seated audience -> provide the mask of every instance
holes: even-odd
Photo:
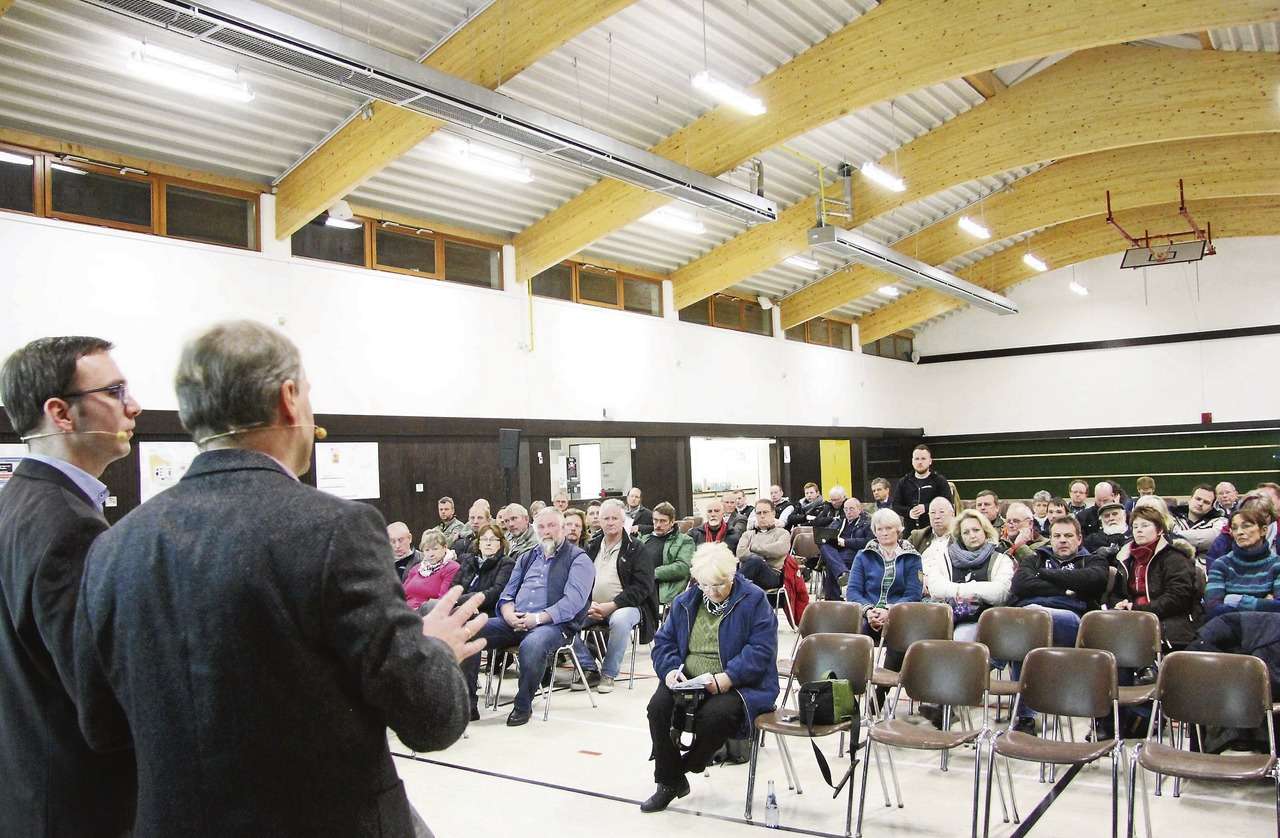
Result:
[[[830,527],[841,516],[846,493],[841,485],[832,486],[829,492],[829,500],[823,500],[816,483],[808,483],[805,487],[805,500],[796,511],[796,525],[814,527]]]
[[[702,524],[691,529],[688,534],[692,540],[695,548],[704,543],[724,543],[731,551],[735,551],[742,534],[746,530],[748,517],[734,514],[732,518],[725,518],[726,506],[724,500],[712,500],[707,503],[704,512],[704,520]],[[733,493],[724,493],[729,497]]]
[[[408,568],[403,579],[403,586],[407,603],[413,610],[420,610],[428,603],[432,604],[448,591],[459,569],[459,565],[453,552],[447,545],[446,536],[437,529],[429,529],[423,533],[419,546],[422,558],[418,563]]]
[[[626,495],[625,514],[628,520],[627,531],[630,535],[636,535],[647,536],[653,530],[652,511],[642,505],[642,491],[637,487],[632,487]]]
[[[913,602],[921,600],[923,574],[921,557],[907,541],[901,540],[902,520],[893,509],[880,509],[870,516],[874,537],[855,558],[850,570],[845,599],[864,605],[864,631],[878,641],[891,613],[892,606],[902,602]],[[886,655],[884,666],[897,670],[901,663],[901,655]]]
[[[530,525],[530,514],[521,504],[513,503],[504,508],[509,553],[514,557],[533,549],[537,546],[539,540],[534,530]],[[563,519],[561,515],[561,529]]]
[[[1000,501],[998,496],[993,490],[985,489],[975,495],[974,508],[985,516],[998,533],[1002,530],[1005,522],[1000,513]]]
[[[541,500],[534,500],[529,507],[529,514],[531,519],[536,519],[537,514],[544,509],[547,508],[546,502]]]
[[[1226,480],[1217,484],[1214,490],[1216,498],[1215,506],[1223,517],[1228,517],[1237,509],[1240,496],[1235,486]]]
[[[1089,508],[1087,502],[1089,486],[1085,480],[1079,479],[1072,481],[1069,485],[1067,511],[1078,519],[1081,513]],[[1048,523],[1052,524],[1052,520]]]
[[[1086,536],[1083,543],[1086,550],[1097,553],[1102,552],[1109,559],[1117,554],[1120,548],[1131,539],[1124,506],[1117,500],[1109,500],[1098,506],[1098,517],[1100,529]]]
[[[1189,542],[1195,550],[1198,557],[1204,557],[1215,540],[1221,533],[1226,523],[1226,519],[1215,506],[1216,497],[1213,488],[1208,484],[1201,483],[1194,488],[1186,505],[1179,506],[1171,510],[1175,518],[1174,532]]]
[[[421,559],[421,553],[412,547],[412,535],[408,527],[405,523],[398,521],[387,526],[388,537],[392,548],[397,576],[403,582],[405,572],[409,567],[418,563]]]
[[[843,598],[840,579],[848,573],[856,556],[873,537],[869,515],[864,512],[861,502],[855,498],[849,498],[844,502],[841,519],[833,526],[837,534],[819,544],[819,551],[825,566],[825,572],[822,579],[824,599],[839,600]]]
[[[1113,484],[1109,481],[1099,481],[1094,488],[1094,505],[1076,515],[1082,527],[1082,537],[1086,538],[1095,533],[1102,531],[1102,522],[1100,518],[1102,507],[1114,501],[1121,502],[1122,509],[1124,508],[1121,499],[1116,495]]]
[[[949,537],[951,529],[951,524],[955,516],[954,508],[951,502],[945,498],[936,498],[929,503],[928,516],[929,524],[910,533],[909,540],[912,546],[923,556],[924,552],[936,541],[940,539],[945,541]]]
[[[599,527],[598,520],[601,503],[598,501],[593,501],[588,504],[586,511],[587,527],[584,540],[588,544],[600,532]]]
[[[563,510],[565,521],[565,537],[567,541],[581,548],[585,549],[589,542],[585,540],[585,534],[587,530],[587,519],[585,513],[577,509]]]
[[[563,535],[563,516],[553,509],[544,509],[537,518],[538,540],[534,547],[514,557],[514,567],[507,585],[498,599],[498,616],[493,617],[481,628],[476,639],[485,641],[485,648],[492,651],[518,645],[520,666],[517,693],[506,724],[513,727],[525,724],[530,720],[533,695],[548,672],[556,651],[570,642],[585,621],[595,578],[592,560],[581,549],[565,541]],[[473,720],[480,718],[475,695],[481,657],[476,653],[461,664],[467,680]]]
[[[1254,490],[1246,495],[1237,502],[1237,511],[1247,508],[1260,509],[1268,521],[1264,540],[1271,544],[1273,552],[1280,552],[1280,536],[1277,532],[1277,509],[1270,497]],[[1216,538],[1206,553],[1206,571],[1221,557],[1231,552],[1236,545],[1229,525]]]
[[[456,517],[454,501],[451,497],[446,496],[438,499],[438,509],[440,524],[433,528],[443,534],[447,545],[452,546],[455,541],[467,533],[467,525]]]
[[[1042,535],[1047,539],[1049,534],[1049,527],[1056,518],[1071,514],[1069,508],[1068,502],[1060,498],[1052,498],[1048,504],[1048,518],[1042,530]]]
[[[740,563],[739,573],[766,591],[781,588],[783,580],[783,567],[791,545],[791,534],[777,523],[774,516],[775,503],[765,498],[757,502],[754,515],[754,525],[743,534],[739,541],[736,553]]]
[[[975,510],[965,510],[955,517],[951,527],[951,536],[944,550],[928,551],[922,560],[924,580],[924,594],[929,600],[947,603],[953,610],[954,640],[973,641],[977,636],[977,621],[982,611],[989,607],[1002,605],[1008,600],[1014,569],[1014,561],[998,547],[996,531],[986,516]]]
[[[927,524],[927,511],[929,503],[936,497],[945,497],[949,501],[953,500],[950,485],[946,478],[932,469],[932,458],[930,449],[925,445],[916,445],[912,453],[912,471],[900,478],[894,488],[892,498],[892,508],[898,515],[908,533]]]
[[[574,641],[574,649],[587,680],[586,684],[575,682],[573,689],[585,690],[588,684],[602,694],[611,692],[635,626],[640,625],[640,643],[648,643],[656,627],[658,614],[657,591],[653,562],[640,541],[626,532],[623,502],[611,498],[602,504],[600,515],[602,533],[587,546],[587,553],[594,565],[595,579],[583,628],[600,627],[607,629],[606,655],[600,669],[581,635]]]
[[[689,586],[690,567],[695,547],[694,539],[687,534],[681,533],[675,523],[675,508],[669,503],[663,502],[656,505],[653,510],[653,534],[644,544],[658,587],[658,603],[666,606]],[[696,531],[705,532],[706,523]],[[718,506],[720,501],[712,501],[710,505]],[[720,527],[727,529],[722,521]]]
[[[1214,562],[1208,570],[1208,580],[1204,598],[1206,617],[1211,618],[1235,611],[1280,611],[1280,560],[1266,539],[1267,526],[1271,523],[1267,514],[1257,508],[1247,506],[1233,514],[1230,520],[1230,532],[1235,546],[1231,551]]]
[[[891,508],[892,504],[892,485],[889,480],[882,477],[876,477],[871,482],[871,491],[875,509]]]
[[[1193,547],[1185,540],[1168,539],[1167,520],[1155,507],[1139,504],[1134,509],[1131,523],[1132,539],[1121,548],[1116,562],[1121,571],[1109,596],[1109,608],[1120,610],[1149,611],[1161,619],[1162,639],[1176,648],[1183,648],[1194,639],[1198,601]]]
[[[1007,508],[1004,527],[998,533],[1000,538],[998,547],[1000,551],[1009,555],[1015,566],[1023,559],[1029,557],[1035,550],[1049,546],[1048,539],[1036,529],[1033,513],[1025,504],[1016,501],[1009,504]]]
[[[1051,523],[1050,548],[1041,548],[1018,564],[1011,586],[1012,605],[1039,608],[1048,611],[1052,617],[1054,644],[1058,646],[1074,646],[1081,616],[1088,611],[1098,609],[1109,578],[1107,561],[1083,550],[1079,521],[1065,516]]]
[[[479,531],[492,522],[490,516],[489,505],[487,501],[480,499],[473,503],[469,510],[467,528],[464,532],[452,545],[455,552],[460,555],[477,552],[475,540]]]
[[[495,616],[498,600],[509,580],[515,564],[514,558],[508,555],[506,541],[501,529],[497,524],[489,523],[481,527],[475,538],[476,552],[463,555],[460,560],[460,567],[453,581],[462,588],[465,596],[480,593],[485,596],[479,610],[490,617]]]
[[[734,515],[742,517],[746,523],[744,529],[750,526],[750,519],[754,514],[754,504],[747,500],[744,490],[734,490]]]
[[[555,508],[563,514],[569,509],[570,499],[568,494],[563,491],[558,491],[553,495],[552,504]]]
[[[780,690],[777,668],[777,623],[775,613],[761,589],[736,572],[738,565],[725,545],[707,543],[696,549],[691,574],[697,585],[689,588],[672,603],[673,618],[665,620],[654,638],[651,658],[660,682],[647,707],[654,763],[655,793],[641,804],[641,812],[659,812],[690,790],[686,774],[703,772],[714,754],[731,738],[748,739],[754,734],[754,722],[757,716],[773,710]],[[692,746],[682,754],[673,737],[672,720],[675,703],[672,691],[679,683],[709,675],[705,690],[708,694],[695,715]]]
[[[1135,486],[1138,497],[1144,496],[1155,495],[1156,491],[1155,482],[1153,478],[1149,476],[1142,476],[1137,478]]]
[[[773,509],[773,519],[777,527],[786,528],[795,511],[795,507],[790,498],[785,495],[780,485],[772,485],[769,490],[770,496],[768,501]],[[755,509],[751,514],[748,525],[748,530],[756,527],[757,512],[761,501],[757,501]]]
[[[1038,534],[1047,536],[1050,519],[1049,504],[1053,499],[1052,495],[1046,490],[1041,490],[1034,493],[1031,506],[1033,514],[1033,521]]]

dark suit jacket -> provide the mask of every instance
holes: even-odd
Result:
[[[7,838],[40,838],[120,835],[132,821],[135,795],[135,770],[131,751],[105,757],[93,753],[79,730],[73,693],[73,618],[86,555],[93,540],[108,527],[106,520],[75,483],[52,466],[24,458],[0,496],[0,779],[0,836]]]
[[[456,741],[467,725],[469,701],[463,675],[446,644],[421,634],[421,619],[406,606],[380,513],[365,504],[340,499],[297,482],[270,457],[251,451],[219,450],[199,454],[180,483],[132,512],[93,546],[76,616],[76,669],[81,726],[92,746],[103,751],[125,745],[131,730],[140,765],[136,838],[155,836],[413,836],[408,802],[389,753],[387,725],[415,752],[441,749]]]

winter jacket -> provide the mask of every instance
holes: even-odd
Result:
[[[407,605],[415,610],[428,601],[438,599],[448,592],[459,569],[458,561],[447,559],[441,565],[439,569],[424,578],[420,572],[422,562],[407,569],[402,585],[404,589]]]
[[[1134,585],[1134,573],[1131,558],[1132,542],[1123,546],[1116,558],[1116,565],[1121,571],[1108,599],[1108,606],[1112,607],[1122,600],[1129,600],[1132,610],[1153,612],[1161,621],[1163,640],[1179,648],[1193,641],[1199,616],[1199,598],[1194,562],[1194,548],[1186,540],[1167,540],[1162,536],[1157,543],[1156,550],[1147,568],[1147,605],[1134,605],[1138,595]]]
[[[756,717],[774,709],[780,691],[777,667],[777,617],[761,589],[739,574],[735,576],[729,598],[729,604],[719,627],[719,654],[723,667],[744,703],[745,720],[733,738],[750,738]],[[690,635],[697,610],[705,606],[702,591],[696,585],[678,596],[673,602],[670,614],[654,636],[651,658],[656,673],[661,680],[672,670],[682,669],[689,652]]]
[[[640,535],[646,536],[653,532],[653,524],[652,511],[641,504],[634,509],[627,507],[624,502],[624,514],[631,520],[631,524],[637,528]]]
[[[875,607],[881,599],[882,580],[885,574],[885,560],[879,542],[873,541],[857,554],[851,567],[846,592],[846,600],[860,603],[868,607]],[[895,576],[885,599],[890,606],[899,602],[921,601],[923,585],[922,558],[907,541],[900,541],[894,560]]]
[[[640,632],[640,643],[650,642],[658,622],[658,593],[652,556],[644,550],[641,542],[623,533],[617,557],[617,570],[622,589],[612,602],[619,607],[637,607],[641,612]],[[604,537],[602,533],[591,541],[585,550],[593,563],[599,554]]]
[[[747,517],[735,515],[731,518],[725,518],[725,534],[721,540],[736,556],[736,550],[741,537],[747,527]],[[709,541],[713,543],[717,542],[716,533],[719,528],[713,530],[705,522],[701,526],[692,528],[687,534],[693,541],[694,549]]]
[[[749,554],[754,554],[767,561],[773,569],[781,571],[786,555],[790,552],[791,534],[780,525],[767,530],[750,529],[739,539],[736,555],[740,560]]]
[[[842,511],[835,509],[832,504],[820,498],[812,503],[801,503],[793,514],[791,524],[795,526],[825,527],[832,526],[837,517],[844,518]]]
[[[952,500],[949,483],[945,477],[934,470],[925,478],[918,478],[913,471],[898,480],[891,496],[892,507],[903,520],[905,531],[909,532],[928,525],[927,507],[936,496]],[[917,519],[910,518],[908,512],[919,503],[925,507],[925,512]]]
[[[931,545],[940,540],[943,541],[949,540],[949,535],[945,534],[942,537],[935,534],[931,525],[928,524],[911,532],[908,539],[914,548],[922,555],[929,549]]]
[[[496,616],[496,608],[498,599],[508,582],[515,564],[515,559],[505,552],[485,560],[479,555],[467,553],[460,558],[460,568],[453,582],[463,587],[463,600],[477,593],[484,593],[484,600],[479,610],[490,616]]]
[[[659,535],[655,533],[644,543],[643,550],[648,553],[658,587],[658,600],[660,604],[668,604],[688,587],[692,557],[695,547],[693,539],[688,534],[682,534],[674,527],[665,535]]]
[[[865,512],[852,521],[842,514],[838,520],[829,525],[837,530],[836,537],[826,542],[839,549],[849,550],[856,553],[864,548],[866,544],[874,539],[869,517]],[[845,543],[842,549],[836,539],[843,539]]]
[[[472,531],[466,521],[454,517],[446,524],[442,522],[428,531],[441,532],[444,537],[446,546],[452,546],[455,541]]]
[[[1051,548],[1041,548],[1020,563],[1015,571],[1011,587],[1011,598],[1014,605],[1024,605],[1047,599],[1056,607],[1072,610],[1079,614],[1098,609],[1109,579],[1107,560],[1080,549],[1075,555],[1064,560],[1057,557]]]
[[[1270,674],[1273,695],[1280,695],[1280,614],[1261,612],[1237,612],[1220,616],[1209,621],[1200,629],[1197,639],[1188,647],[1188,651],[1206,651],[1252,655],[1259,658],[1266,664]]]
[[[1211,509],[1209,513],[1198,521],[1192,522],[1187,511],[1184,507],[1174,512],[1175,518],[1174,531],[1192,544],[1198,556],[1204,556],[1227,525],[1227,520],[1220,515],[1216,509]]]
[[[978,599],[986,606],[1001,606],[1008,600],[1014,571],[1014,562],[1007,554],[994,550],[987,563],[987,581],[957,582],[947,549],[927,550],[922,559],[925,589],[930,598],[940,600],[953,600],[961,597]]]

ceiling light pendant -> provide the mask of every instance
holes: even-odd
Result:
[[[0,162],[26,166],[34,166],[34,158],[0,150]]]
[[[982,240],[987,240],[991,238],[991,234],[988,228],[966,216],[961,216],[957,224],[962,230],[970,235]]]
[[[1038,272],[1044,272],[1048,270],[1048,266],[1045,262],[1028,252],[1022,257],[1022,261],[1030,268]]]
[[[805,270],[814,271],[820,269],[820,263],[816,260],[799,254],[788,257],[784,260],[784,264],[797,268]]]
[[[896,298],[901,294],[895,286],[887,285],[879,288],[878,291],[881,295],[891,298]]]
[[[348,230],[355,229],[359,229],[363,227],[363,222],[355,219],[349,219],[339,218],[332,215],[328,215],[325,221],[325,225],[331,227]]]
[[[871,161],[867,161],[861,166],[860,170],[863,176],[875,183],[894,192],[904,192],[907,185],[903,179],[887,171]]]
[[[247,83],[240,80],[236,69],[207,62],[144,42],[130,54],[126,67],[130,72],[151,82],[185,92],[232,102],[247,103],[253,101],[255,95]]]
[[[1087,296],[1089,292],[1088,288],[1074,281],[1071,281],[1068,286],[1069,290],[1080,296]]]
[[[705,233],[705,227],[702,222],[695,217],[672,207],[663,207],[644,216],[642,220],[652,224],[672,231],[694,235],[701,235]]]
[[[462,168],[482,176],[522,183],[531,183],[534,179],[531,169],[523,165],[520,157],[491,147],[458,137],[448,136],[447,142],[451,145],[450,153],[455,162]]]
[[[751,116],[757,116],[765,114],[767,109],[760,98],[752,96],[742,89],[714,77],[709,70],[704,70],[693,76],[692,83],[693,87],[720,103]]]

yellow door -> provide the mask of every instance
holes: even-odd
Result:
[[[834,440],[822,439],[820,443],[821,492],[826,496],[832,486],[839,485],[845,488],[847,493],[853,494],[851,487],[852,479],[850,440]]]

